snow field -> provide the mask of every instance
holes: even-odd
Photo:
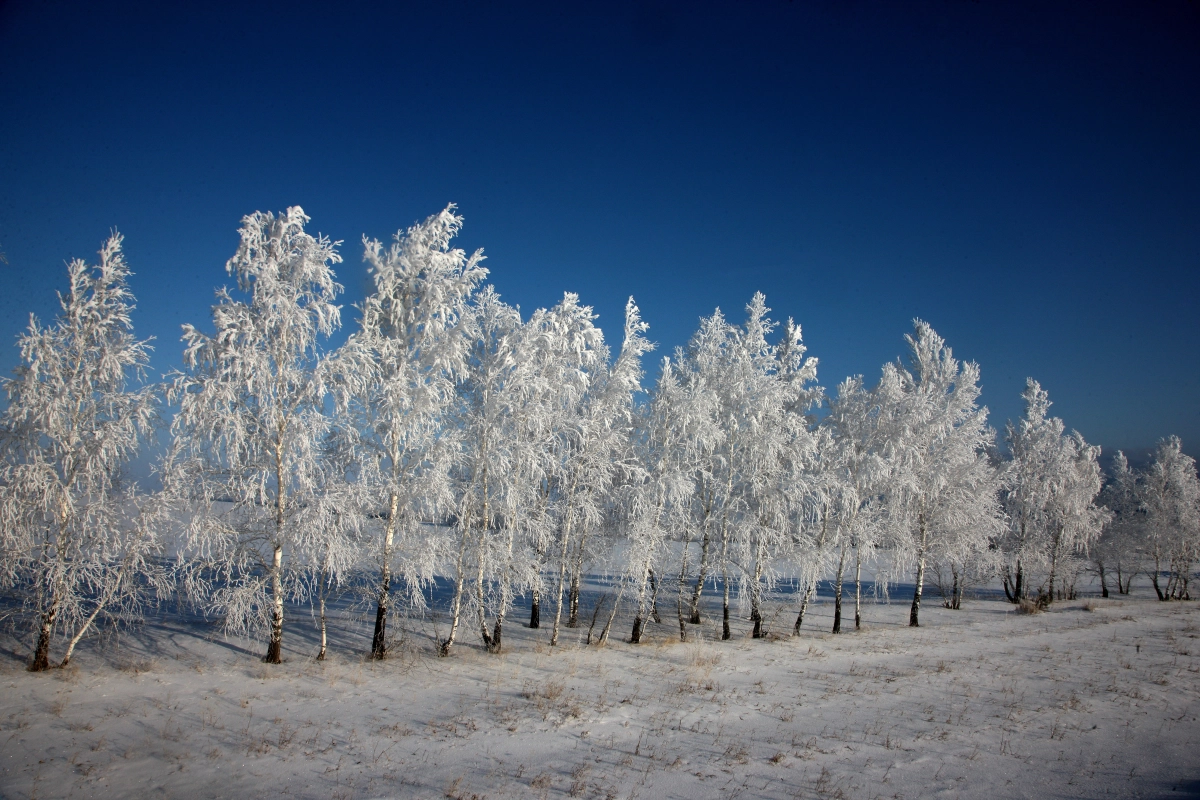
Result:
[[[927,605],[921,629],[907,628],[907,604],[868,605],[864,630],[830,636],[831,605],[812,606],[800,637],[715,642],[720,617],[711,613],[700,630],[704,638],[680,644],[671,616],[648,628],[648,641],[635,647],[613,639],[606,648],[584,647],[585,628],[566,629],[558,647],[546,646],[547,632],[511,626],[504,653],[492,656],[469,643],[444,660],[434,656],[432,632],[415,625],[392,659],[377,663],[346,654],[368,650],[370,627],[341,615],[327,662],[312,661],[312,641],[296,634],[285,641],[286,664],[260,664],[261,644],[205,638],[202,628],[159,618],[101,649],[91,642],[68,669],[30,675],[18,642],[6,640],[0,676],[0,794],[4,797],[242,797],[654,798],[1175,797],[1200,794],[1195,744],[1200,728],[1200,611],[1191,603],[1162,603],[1143,597],[1065,602],[1040,615],[1020,615],[1005,602],[974,599],[960,612]]]

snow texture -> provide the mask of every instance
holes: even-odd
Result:
[[[284,665],[262,665],[254,642],[210,637],[211,629],[167,615],[108,642],[85,641],[71,668],[36,675],[25,671],[28,642],[3,641],[0,790],[4,797],[546,797],[646,798],[809,797],[1180,797],[1200,792],[1194,745],[1200,729],[1200,610],[1194,604],[1160,603],[1140,584],[1131,598],[1061,602],[1042,614],[1018,614],[996,587],[958,612],[928,604],[920,628],[907,627],[908,604],[868,605],[862,631],[830,636],[831,604],[816,602],[800,636],[753,640],[745,618],[733,640],[720,642],[719,614],[685,645],[670,621],[648,626],[641,645],[583,646],[581,627],[548,648],[544,632],[514,626],[500,655],[463,643],[454,659],[437,658],[433,625],[414,624],[386,661],[370,661],[371,622],[333,614],[330,658],[315,662],[315,631],[285,639]]]

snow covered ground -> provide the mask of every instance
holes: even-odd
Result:
[[[367,650],[370,627],[346,615],[340,620],[329,661],[317,663],[307,611],[293,612],[285,636],[286,664],[261,665],[261,645],[208,637],[207,629],[163,616],[101,648],[93,641],[67,670],[34,675],[23,671],[28,647],[10,638],[0,644],[0,794],[4,797],[238,797],[657,798],[1200,797],[1200,610],[1195,603],[1159,603],[1144,593],[1131,598],[1062,602],[1045,614],[1019,615],[1003,600],[970,600],[962,611],[944,610],[930,597],[919,629],[906,628],[907,602],[866,606],[866,627],[838,636],[829,635],[833,607],[825,601],[811,609],[800,637],[714,642],[717,619],[710,618],[697,641],[679,644],[672,617],[649,627],[650,641],[635,647],[615,639],[604,649],[582,645],[585,629],[568,630],[564,646],[548,648],[549,631],[507,626],[505,654],[489,656],[467,641],[448,660],[434,657],[430,627],[414,624],[392,660],[375,664],[350,653]],[[775,626],[790,631],[792,616],[784,612]]]

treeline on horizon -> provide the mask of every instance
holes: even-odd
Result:
[[[1144,568],[1160,600],[1190,599],[1189,581],[1200,551],[1200,482],[1177,437],[1162,440],[1149,466],[1134,471],[1119,452],[1106,482],[1095,448],[1049,413],[1048,395],[1030,378],[1024,418],[1006,425],[1003,453],[979,403],[979,366],[960,362],[928,323],[915,321],[905,360],[884,365],[874,386],[857,375],[826,394],[795,322],[774,322],[762,294],[753,296],[739,325],[717,312],[703,319],[688,345],[659,360],[653,385],[644,388],[646,355],[654,349],[632,297],[616,354],[575,294],[524,319],[486,283],[483,255],[450,246],[462,223],[453,205],[383,243],[363,237],[364,255],[375,288],[359,308],[359,327],[340,348],[321,347],[340,324],[337,244],[304,231],[309,219],[299,207],[244,217],[239,248],[225,267],[237,286],[218,290],[210,334],[184,325],[184,365],[158,385],[144,381],[149,348],[133,334],[127,266],[118,233],[104,243],[96,266],[73,260],[58,319],[46,327],[34,319],[19,341],[22,363],[3,384],[9,400],[0,422],[0,584],[19,629],[34,641],[30,670],[48,669],[52,642],[64,641],[63,667],[82,638],[102,625],[137,620],[150,605],[175,596],[221,621],[226,632],[266,639],[265,662],[281,662],[285,605],[309,601],[317,612],[324,658],[326,603],[349,591],[376,608],[370,657],[385,658],[393,616],[422,610],[436,576],[453,584],[447,629],[436,644],[444,657],[471,627],[489,652],[499,652],[516,597],[531,598],[530,628],[547,627],[550,645],[578,621],[581,578],[599,571],[613,583],[606,606],[592,617],[606,643],[621,608],[634,615],[628,641],[638,643],[663,602],[672,607],[681,640],[700,622],[703,593],[720,590],[723,639],[731,637],[731,604],[747,611],[754,638],[768,635],[763,599],[783,578],[797,582],[796,633],[820,578],[834,574],[834,633],[841,632],[843,596],[853,582],[855,626],[860,626],[863,566],[883,585],[913,576],[910,625],[919,625],[922,592],[932,572],[949,608],[958,608],[968,586],[999,577],[1009,601],[1030,609],[1074,596],[1084,570],[1123,594]],[[163,426],[163,405],[176,408],[158,470],[162,490],[144,493],[123,479],[123,468]]]

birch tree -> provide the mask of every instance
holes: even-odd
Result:
[[[1063,420],[1047,416],[1050,403],[1048,395],[1035,380],[1028,379],[1025,392],[1026,414],[1018,424],[1008,423],[1006,437],[1012,456],[1003,476],[1003,502],[1009,518],[1009,528],[999,544],[1006,560],[1001,572],[1006,593],[1011,602],[1018,603],[1027,595],[1030,566],[1040,566],[1047,571],[1047,602],[1053,602],[1056,591],[1055,587],[1064,558],[1086,551],[1099,533],[1107,514],[1093,504],[1100,489],[1099,448],[1089,446],[1077,432],[1065,434]]]
[[[824,446],[819,448],[818,470],[822,492],[822,523],[834,530],[825,537],[825,545],[835,547],[837,552],[834,594],[835,604],[832,633],[841,633],[843,584],[849,553],[853,551],[855,596],[854,619],[856,629],[861,627],[861,572],[864,556],[870,558],[877,546],[881,529],[881,496],[885,491],[890,468],[882,454],[879,404],[875,393],[866,389],[861,375],[844,380],[839,386],[836,397],[830,401],[830,412],[821,422],[830,435],[822,440]]]
[[[694,474],[693,524],[701,530],[698,572],[691,600],[691,622],[698,624],[700,599],[715,543],[719,548],[714,557],[722,582],[722,638],[730,638],[730,590],[735,580],[746,593],[757,634],[763,634],[760,601],[763,578],[770,578],[770,560],[788,534],[784,476],[789,464],[815,443],[805,435],[803,413],[820,397],[820,390],[808,386],[816,377],[816,359],[805,359],[799,328],[789,321],[781,345],[775,346],[767,341],[777,325],[769,318],[764,296],[758,292],[746,307],[747,319],[742,327],[730,325],[719,311],[706,318],[683,354],[682,371],[688,392],[710,395],[710,423],[703,427],[702,451]],[[734,557],[741,567],[731,574]]]
[[[1200,482],[1197,477],[1195,460],[1183,453],[1180,439],[1174,435],[1159,442],[1152,462],[1146,471],[1141,492],[1146,514],[1147,537],[1154,568],[1151,578],[1157,596],[1161,601],[1190,599],[1190,578],[1195,564],[1200,558]]]
[[[238,251],[225,265],[246,300],[235,299],[228,288],[219,289],[213,311],[214,335],[206,335],[190,324],[183,327],[185,372],[175,374],[168,397],[180,406],[172,428],[174,439],[164,483],[176,498],[196,507],[184,540],[185,587],[221,614],[230,633],[268,634],[267,663],[281,663],[285,599],[303,595],[303,571],[290,552],[302,534],[303,511],[315,503],[322,483],[321,447],[331,426],[322,408],[328,391],[319,343],[340,325],[340,308],[334,302],[342,287],[334,281],[333,265],[341,262],[336,243],[304,231],[310,218],[297,206],[280,215],[259,212],[243,217]]]
[[[0,557],[0,586],[18,590],[35,617],[36,641],[30,671],[47,670],[52,637],[61,630],[68,640],[61,666],[67,665],[78,642],[102,616],[135,610],[150,592],[167,589],[152,560],[159,551],[158,523],[151,505],[122,480],[122,470],[157,423],[157,399],[151,387],[129,388],[130,378],[139,378],[148,361],[149,343],[134,338],[131,321],[134,299],[128,288],[129,269],[121,248],[122,237],[115,233],[101,246],[99,264],[92,266],[77,258],[68,265],[69,290],[59,296],[61,310],[55,324],[44,326],[31,316],[27,331],[18,340],[22,363],[3,384],[9,402],[0,419]]]
[[[1129,594],[1133,577],[1139,572],[1142,553],[1140,535],[1144,529],[1146,510],[1142,504],[1137,473],[1131,469],[1123,452],[1118,451],[1113,461],[1110,475],[1101,491],[1099,501],[1111,514],[1091,552],[1092,561],[1101,583],[1102,597],[1109,597],[1109,576],[1115,577],[1117,594]]]
[[[533,365],[526,347],[526,334],[517,309],[504,303],[490,285],[482,290],[470,310],[477,333],[471,343],[454,423],[461,433],[462,450],[455,474],[454,544],[452,570],[454,582],[449,633],[439,641],[439,654],[449,656],[465,613],[475,607],[479,632],[489,650],[499,651],[505,599],[496,620],[500,627],[487,631],[484,583],[496,573],[496,537],[506,537],[510,530],[501,531],[498,524],[509,521],[504,509],[519,502],[514,494],[523,488],[517,481],[519,462],[516,411],[521,407],[521,393],[529,389]]]
[[[925,573],[930,558],[951,548],[982,550],[999,530],[1000,514],[996,495],[997,477],[985,453],[994,436],[986,423],[987,409],[976,404],[980,393],[978,364],[958,362],[941,337],[926,323],[916,319],[913,334],[905,336],[910,351],[908,366],[900,363],[885,366],[878,393],[885,432],[884,455],[893,465],[887,500],[898,564],[915,568],[914,590],[909,625],[917,627]]]
[[[378,577],[375,593],[376,612],[371,651],[372,658],[385,658],[393,576],[397,570],[411,589],[431,580],[437,559],[439,538],[421,535],[421,522],[439,519],[453,504],[448,472],[458,447],[457,430],[445,419],[465,370],[470,346],[476,335],[467,303],[486,274],[480,249],[470,256],[449,244],[464,222],[451,204],[442,212],[395,234],[391,248],[364,237],[364,256],[374,283],[374,292],[362,304],[360,332],[346,344],[341,355],[351,432],[365,466],[360,478],[368,486],[376,512],[383,518],[375,555]]]

